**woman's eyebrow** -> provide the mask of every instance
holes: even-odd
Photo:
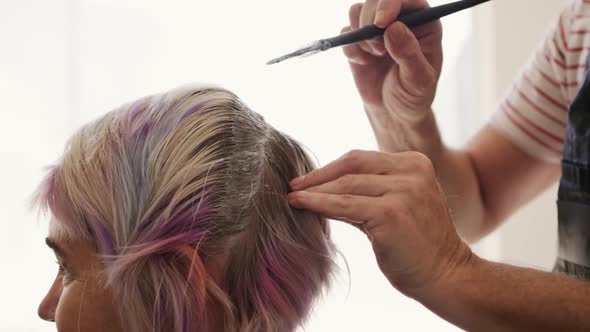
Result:
[[[54,239],[48,237],[48,238],[45,239],[46,245],[54,251],[58,256],[65,257],[65,251],[58,245]]]

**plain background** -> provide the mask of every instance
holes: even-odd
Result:
[[[351,149],[376,149],[375,142],[354,87],[344,56],[337,50],[269,67],[264,65],[267,60],[319,38],[334,35],[347,23],[348,0],[249,1],[155,0],[0,0],[0,205],[4,227],[0,235],[0,331],[53,331],[55,326],[37,319],[35,308],[52,281],[56,271],[53,255],[45,246],[46,222],[28,211],[28,199],[44,173],[43,168],[57,160],[67,138],[80,125],[130,100],[192,82],[217,84],[233,90],[277,128],[295,137],[315,153],[318,163],[323,165]],[[435,108],[445,139],[450,145],[460,147],[487,120],[522,65],[542,38],[547,26],[568,0],[496,0],[477,9],[443,20],[445,32],[445,64]],[[305,327],[305,331],[454,331],[458,330],[393,290],[378,270],[367,240],[355,229],[333,222],[334,239],[350,266],[350,277],[343,266],[332,290],[321,299]],[[482,256],[499,261],[548,269],[555,257],[556,217],[553,188],[532,204],[518,213],[502,229],[474,247]],[[436,5],[449,1],[431,1]]]

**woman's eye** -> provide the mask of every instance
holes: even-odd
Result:
[[[62,263],[58,261],[57,263],[59,267],[59,274],[62,279],[62,282],[65,286],[73,280],[73,278],[71,274],[68,270]]]

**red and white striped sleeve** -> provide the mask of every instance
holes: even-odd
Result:
[[[557,163],[561,162],[569,106],[573,99],[584,76],[590,43],[590,0],[577,0],[564,10],[549,31],[545,40],[530,60],[492,118],[491,123],[493,127],[528,154],[548,162]]]

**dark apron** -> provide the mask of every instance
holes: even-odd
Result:
[[[576,97],[570,107],[568,115],[567,135],[565,141],[562,164],[562,174],[558,194],[558,220],[559,246],[558,257],[554,271],[561,272],[590,281],[590,74],[587,66],[585,77]]]

